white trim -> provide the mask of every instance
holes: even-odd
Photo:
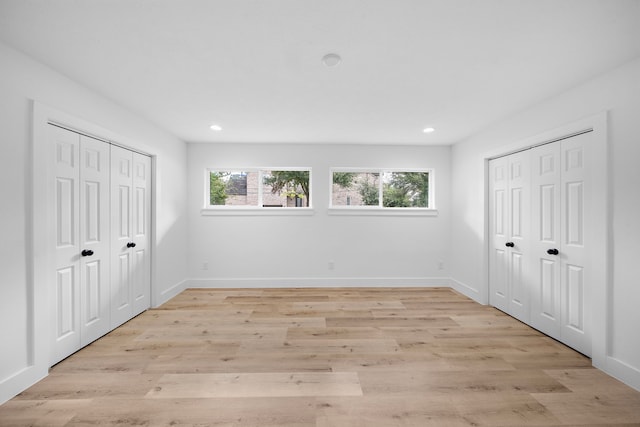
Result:
[[[311,216],[315,214],[315,210],[312,208],[300,207],[257,207],[253,206],[243,207],[236,207],[232,206],[226,207],[221,206],[219,207],[202,208],[200,212],[204,216]]]
[[[478,302],[479,302],[481,296],[481,292],[479,290],[472,287],[464,283],[458,281],[452,278],[451,277],[450,282],[452,288],[462,294]]]
[[[35,209],[34,206],[41,206],[44,200],[50,207],[53,197],[42,177],[50,175],[52,167],[47,160],[47,127],[48,113],[36,103],[31,101],[31,111],[33,119],[32,125],[30,177],[26,188],[32,190],[27,209],[30,215],[30,225],[26,243],[28,268],[27,279],[27,302],[28,306],[27,317],[28,330],[27,343],[27,363],[25,367],[6,378],[0,380],[0,405],[48,375],[49,347],[49,313],[47,277],[52,268],[52,260],[47,256],[46,245],[50,240],[51,232],[47,209]]]
[[[86,131],[78,128],[74,125],[64,124],[68,122],[63,122],[53,119],[49,119],[48,121],[51,125],[68,130],[72,132],[114,145],[152,158],[152,154],[148,153],[148,152],[133,148],[131,146],[122,144],[116,140],[110,139],[105,136],[100,136],[91,132],[92,131]],[[107,130],[102,130],[102,134],[111,134],[111,138],[119,138],[114,134]],[[87,124],[87,127],[93,126],[88,124]]]
[[[158,224],[157,220],[158,194],[157,165],[157,156],[151,156],[151,172],[150,217],[150,238],[149,242],[151,250],[150,255],[150,279],[151,283],[150,306],[155,307],[166,301],[162,301],[162,295],[154,285],[157,281],[157,269],[154,267],[157,266],[157,257],[158,237],[156,224]]]
[[[585,134],[594,130],[590,126],[585,128],[571,133],[553,137],[548,140],[539,140],[532,145],[517,149],[513,151],[509,151],[488,159],[489,160],[493,160],[513,154],[528,150],[545,145],[564,140]]]
[[[604,366],[599,366],[594,362],[594,366],[599,369],[639,391],[640,391],[640,370],[612,356],[607,356]]]
[[[313,287],[324,288],[347,287],[450,287],[451,281],[449,277],[434,277],[430,278],[412,277],[338,277],[324,278],[319,277],[313,278],[295,278],[288,277],[284,278],[222,278],[190,279],[186,281],[186,288],[304,288]]]
[[[179,294],[187,288],[188,280],[182,280],[169,288],[159,293],[159,300],[152,305],[153,308],[156,308],[167,302]]]
[[[8,401],[20,393],[48,376],[48,369],[42,370],[40,366],[31,365],[23,369],[0,381],[0,405]]]
[[[604,359],[610,357],[610,348],[609,337],[613,336],[610,305],[612,298],[613,271],[611,267],[613,263],[613,255],[611,251],[613,234],[610,229],[611,223],[613,204],[611,200],[613,192],[610,186],[613,182],[610,176],[614,169],[609,166],[608,141],[608,113],[604,112],[590,119],[595,137],[591,152],[593,160],[592,164],[597,172],[597,179],[591,180],[593,198],[602,202],[592,202],[592,213],[591,236],[598,245],[590,245],[590,260],[603,260],[603,262],[595,262],[590,266],[592,270],[592,283],[600,285],[591,287],[592,314],[591,319],[592,343],[592,357],[593,365],[599,367]],[[630,377],[625,381],[631,381]]]
[[[330,215],[355,216],[428,216],[433,217],[438,216],[438,209],[418,208],[386,208],[366,206],[350,207],[345,206],[343,207],[332,207],[327,209],[327,213]]]

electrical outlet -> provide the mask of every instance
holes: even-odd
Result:
[[[203,270],[208,270],[209,266],[209,263],[207,262],[203,262],[202,267]]]
[[[330,270],[334,270],[335,268],[335,262],[333,261],[329,261],[328,264],[328,269]]]
[[[444,270],[444,262],[442,261],[438,261],[437,266],[439,271],[440,270]]]

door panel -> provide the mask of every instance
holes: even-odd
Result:
[[[82,189],[80,201],[80,217],[81,251],[91,251],[92,255],[80,256],[80,280],[82,345],[86,345],[110,331],[109,280],[109,270],[103,266],[108,264],[110,257],[109,217],[110,155],[109,144],[86,136],[80,136],[80,184]]]
[[[100,321],[101,315],[101,302],[100,290],[102,282],[101,277],[101,268],[100,261],[85,262],[85,274],[84,272],[85,281],[84,285],[85,291],[85,300],[83,301],[85,313],[85,324],[88,326]]]
[[[556,214],[557,198],[556,183],[545,185],[541,185],[539,188],[539,197],[537,205],[539,206],[540,231],[538,239],[541,242],[552,244],[556,243],[557,238],[556,233],[556,222],[558,218]]]
[[[524,190],[521,188],[512,188],[511,191],[511,236],[522,239],[524,236],[522,225],[524,212],[523,211],[523,199],[522,194]]]
[[[507,157],[509,165],[510,175],[508,184],[509,188],[508,211],[509,232],[508,240],[515,244],[507,249],[510,253],[509,300],[509,314],[525,322],[529,320],[530,266],[524,260],[528,255],[530,214],[529,202],[530,194],[529,190],[530,160],[529,151],[524,151]]]
[[[100,208],[106,204],[101,201],[101,193],[106,193],[105,189],[100,182],[92,182],[84,179],[84,202],[85,210],[82,215],[85,215],[84,240],[85,244],[98,242],[105,237],[100,227],[102,222],[106,223],[105,218],[102,217]]]
[[[117,146],[111,146],[111,297],[112,301],[111,310],[111,328],[115,328],[130,319],[133,315],[133,307],[132,303],[133,291],[131,284],[131,251],[127,244],[133,241],[131,226],[132,182],[132,152]]]
[[[567,302],[567,326],[578,332],[584,332],[584,308],[583,304],[584,290],[583,268],[579,266],[568,265],[566,266],[567,278],[566,282],[568,295]]]
[[[75,225],[76,211],[76,188],[77,182],[75,178],[68,178],[58,177],[56,181],[56,202],[57,224],[57,248],[60,249],[64,247],[73,247],[76,243],[76,239],[77,229]]]
[[[499,249],[494,249],[494,261],[492,264],[492,288],[493,294],[496,298],[492,303],[495,307],[503,309],[499,304],[504,304],[503,312],[506,310],[507,292],[507,281],[508,267],[507,269],[508,262],[506,258],[506,251]]]
[[[511,303],[521,307],[525,304],[528,297],[526,286],[526,279],[524,276],[524,272],[525,268],[522,254],[520,253],[512,252],[510,265],[511,269],[511,276],[510,283],[512,284],[511,289]]]
[[[513,316],[526,322],[529,318],[530,266],[526,261],[530,217],[529,206],[529,152],[522,152],[489,161],[490,175],[490,205],[492,209],[490,216],[492,246],[491,253],[490,276],[491,304]]]
[[[509,299],[508,290],[509,261],[506,249],[508,224],[507,219],[507,195],[508,187],[507,170],[508,164],[506,158],[500,158],[489,161],[489,178],[490,182],[489,203],[491,207],[490,216],[490,234],[491,238],[490,259],[490,303],[501,310],[508,312]]]
[[[151,161],[149,157],[133,152],[133,166],[134,170],[133,183],[134,199],[132,213],[134,234],[133,239],[135,246],[132,251],[134,264],[133,269],[133,314],[136,315],[150,307],[150,258],[149,254],[150,238],[150,223]]]
[[[79,235],[80,231],[78,219],[80,213],[79,198],[80,191],[78,161],[80,149],[80,139],[78,134],[50,125],[48,130],[50,143],[55,145],[54,169],[55,173],[54,191],[55,199],[54,223],[56,231],[55,266],[55,280],[50,299],[54,317],[52,324],[52,348],[50,358],[55,363],[77,350],[81,346],[80,310],[80,273],[78,267],[80,248]]]
[[[558,265],[559,257],[546,252],[560,246],[560,238],[558,234],[560,223],[560,144],[549,144],[531,149],[532,161],[531,182],[533,198],[532,221],[532,239],[531,244],[532,262],[540,267],[534,270],[533,285],[535,290],[531,303],[532,307],[531,320],[532,325],[543,332],[554,337],[559,337],[560,329],[560,269]]]
[[[134,272],[134,302],[136,305],[140,304],[144,305],[144,301],[149,294],[148,283],[148,274],[146,270],[147,258],[146,250],[136,248],[134,255],[136,268]],[[140,307],[141,311],[149,307],[145,307]]]
[[[584,230],[583,221],[584,208],[583,197],[583,182],[571,182],[566,184],[566,207],[567,211],[566,214],[567,220],[566,233],[567,235],[565,244],[575,246],[582,246]]]
[[[586,166],[589,162],[588,149],[593,133],[587,133],[561,141],[561,147],[562,173],[561,184],[564,191],[562,195],[560,208],[563,226],[562,241],[560,256],[562,272],[562,302],[563,306],[561,340],[570,346],[587,355],[591,354],[590,318],[587,314],[586,308],[590,306],[590,293],[588,256],[586,248],[585,231],[590,222],[590,211],[585,207],[590,205],[589,193],[591,174],[587,173]]]
[[[151,162],[149,157],[113,146],[112,151],[112,231],[112,275],[115,279],[112,283],[112,298],[115,303],[112,309],[112,328],[117,326],[150,307],[150,259],[149,255],[150,229],[150,220]]]
[[[556,322],[558,317],[557,313],[559,308],[557,304],[558,300],[557,296],[558,292],[557,275],[557,268],[556,264],[553,260],[541,259],[540,262],[539,297],[541,302],[541,307],[540,314],[552,322]]]
[[[131,198],[130,193],[130,188],[128,183],[124,184],[125,185],[120,185],[118,189],[119,195],[119,227],[120,233],[118,237],[122,239],[127,239],[131,236],[130,223],[130,206],[129,206]]]
[[[119,255],[117,262],[117,278],[115,290],[115,306],[117,310],[126,310],[130,305],[130,291],[131,261],[131,257],[130,253],[123,253]]]
[[[75,307],[77,306],[76,296],[77,282],[77,275],[75,267],[71,266],[62,268],[57,271],[56,289],[57,301],[57,330],[56,339],[61,342],[73,335],[79,336],[76,323]]]

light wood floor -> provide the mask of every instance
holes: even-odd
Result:
[[[89,426],[102,425],[137,426],[477,426],[640,425],[640,393],[591,367],[591,360],[494,309],[476,303],[449,289],[357,289],[188,290],[160,308],[147,311],[54,367],[47,378],[0,407],[0,426]]]

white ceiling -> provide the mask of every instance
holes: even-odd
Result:
[[[452,144],[507,116],[640,56],[640,0],[96,0],[0,0],[0,40],[40,61],[148,119],[188,142],[279,142]],[[320,62],[326,53],[339,53],[343,62],[331,69]],[[424,135],[422,128],[433,126],[437,132]],[[208,128],[214,123],[224,127],[220,133]]]

